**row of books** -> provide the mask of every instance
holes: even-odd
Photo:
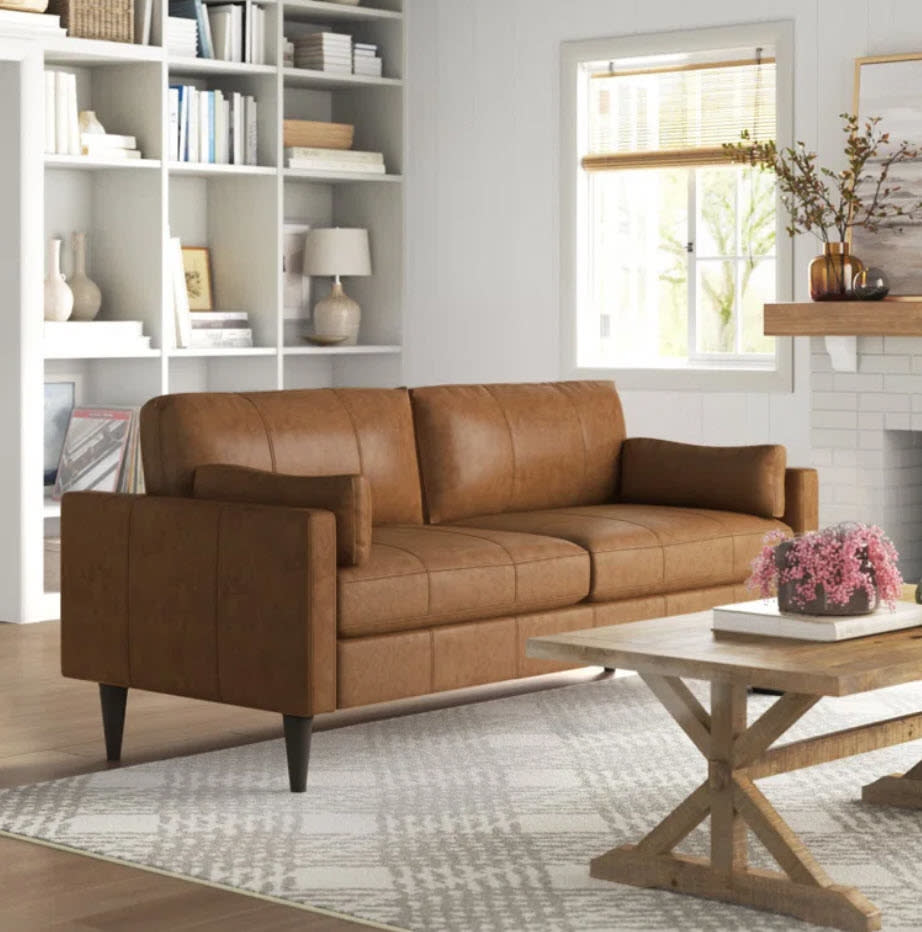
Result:
[[[374,44],[354,42],[351,35],[326,31],[309,33],[284,40],[283,59],[285,65],[331,73],[360,75],[378,77],[382,76],[382,60],[378,55],[378,46]]]
[[[169,139],[168,156],[171,161],[244,165],[256,165],[258,157],[257,102],[254,97],[237,92],[225,92],[218,90],[202,90],[190,85],[170,85],[169,90]]]
[[[342,149],[332,149],[313,147],[289,147],[284,150],[288,168],[378,174],[386,174],[386,169],[382,153]]]
[[[172,25],[168,27],[168,44],[171,54],[194,57],[258,64],[266,64],[266,10],[253,0],[169,0],[169,19],[184,20],[195,25],[193,29]],[[195,49],[190,52],[190,37],[194,31]],[[171,34],[176,38],[176,44],[169,42]]]
[[[191,311],[180,238],[172,237],[170,241],[170,266],[174,314],[176,326],[176,344],[178,348],[207,349],[216,348],[247,348],[253,346],[253,337],[246,311]]]
[[[136,407],[123,407],[81,406],[73,408],[65,436],[52,497],[59,501],[64,493],[74,491],[93,491],[143,494],[145,490],[143,468],[141,463],[139,430],[140,410]]]

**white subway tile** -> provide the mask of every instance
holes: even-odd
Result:
[[[854,392],[814,391],[812,395],[812,405],[814,410],[828,411],[839,410],[845,410],[854,411],[858,409],[858,394]]]
[[[834,391],[880,392],[884,390],[885,379],[913,379],[913,376],[899,375],[884,376],[879,374],[860,373],[856,374],[834,373],[833,378]],[[888,388],[888,391],[909,391],[913,389],[902,389],[896,387],[892,389]],[[920,379],[918,390],[922,394],[922,379]]]
[[[878,393],[860,394],[858,401],[858,409],[862,411],[899,412],[910,410],[910,396],[906,394],[900,394],[893,392]]]
[[[858,338],[858,350],[859,354],[866,354],[881,353],[885,352],[885,342],[883,337],[877,336],[862,336]]]
[[[859,431],[858,442],[859,449],[872,450],[883,449],[884,443],[883,433],[879,431],[863,430]]]
[[[815,373],[832,371],[832,367],[831,362],[827,354],[823,353],[813,353],[811,356],[811,370]]]
[[[831,460],[831,465],[842,466],[858,466],[858,451],[853,448],[851,449],[837,449],[830,451],[832,455]]]
[[[922,355],[922,338],[918,337],[898,336],[888,336],[883,338],[883,352],[890,354],[906,354],[913,355],[918,354]]]
[[[858,414],[857,425],[859,429],[866,430],[883,430],[884,428],[886,415],[882,412],[862,412]]]
[[[812,443],[814,447],[850,449],[855,448],[859,433],[855,430],[837,429],[813,429],[811,433]]]
[[[834,390],[834,374],[830,372],[823,372],[821,373],[813,373],[811,377],[811,386],[814,391],[830,392]]]
[[[887,375],[883,377],[884,385],[884,390],[888,392],[910,393],[922,393],[922,375]]]
[[[907,355],[870,354],[858,357],[858,371],[862,373],[907,374],[912,371],[911,362],[911,357]]]
[[[850,411],[826,411],[818,410],[813,412],[812,417],[812,427],[817,428],[850,429],[854,429],[858,426],[857,421],[857,415],[854,410]]]
[[[885,429],[897,431],[902,430],[907,431],[911,429],[911,415],[908,413],[903,413],[887,413],[885,416]]]

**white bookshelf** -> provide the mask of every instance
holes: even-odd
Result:
[[[155,395],[170,392],[400,384],[404,294],[405,22],[404,0],[366,0],[358,8],[314,0],[258,0],[267,11],[267,65],[171,58],[160,45],[168,2],[155,0],[152,46],[79,39],[7,43],[0,34],[0,109],[21,99],[26,112],[41,113],[42,66],[74,72],[80,109],[95,109],[108,132],[137,136],[143,159],[122,161],[42,154],[41,119],[23,124],[16,145],[0,140],[0,164],[5,165],[0,202],[23,204],[23,221],[14,229],[12,216],[0,223],[0,242],[20,240],[23,253],[8,248],[0,257],[1,279],[17,283],[21,299],[10,323],[17,338],[6,345],[6,396],[1,409],[6,436],[22,438],[3,466],[4,488],[18,490],[3,497],[0,515],[12,529],[0,548],[0,620],[23,622],[59,617],[59,595],[43,590],[44,535],[56,532],[61,508],[47,498],[41,481],[43,384],[46,378],[77,377],[84,404],[141,404]],[[363,306],[360,345],[323,347],[307,343],[308,319],[286,319],[282,291],[282,230],[286,221],[321,226],[364,226],[370,230],[374,274],[366,279],[347,279],[346,288]],[[64,272],[71,273],[70,234],[79,230],[88,232],[88,272],[104,294],[100,319],[142,320],[151,350],[46,354],[42,342],[42,280],[46,239],[59,235],[65,242]],[[167,162],[168,86],[175,83],[253,94],[259,102],[258,166],[232,166]],[[256,346],[251,348],[176,349],[168,255],[168,236],[179,236],[185,245],[210,247],[216,309],[248,310]],[[355,123],[355,148],[384,152],[387,175],[287,170],[283,162],[282,122],[286,117]],[[332,75],[282,66],[282,39],[285,22],[317,24],[378,44],[385,64],[383,78]],[[329,288],[328,281],[312,282],[312,303]]]

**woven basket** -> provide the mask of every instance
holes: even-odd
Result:
[[[61,15],[61,25],[65,27],[69,36],[132,43],[134,38],[134,0],[51,0],[48,7],[49,12]]]

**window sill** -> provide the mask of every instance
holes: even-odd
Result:
[[[686,363],[674,366],[656,368],[620,367],[572,367],[566,375],[574,379],[614,379],[619,390],[654,391],[743,392],[789,393],[793,391],[792,353],[779,347],[779,353],[771,366],[745,365],[722,365]]]

